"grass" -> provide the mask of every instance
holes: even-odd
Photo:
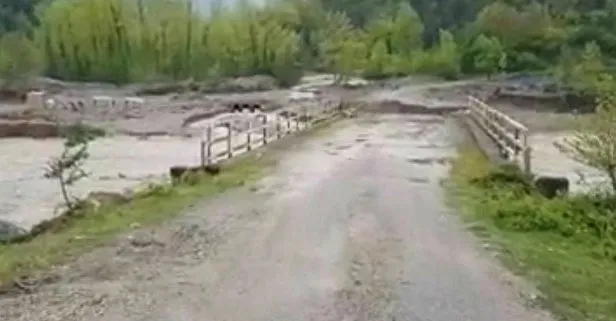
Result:
[[[616,321],[616,258],[610,250],[610,236],[597,237],[589,231],[590,221],[599,206],[588,202],[589,197],[571,197],[549,200],[537,195],[522,195],[512,196],[512,189],[506,186],[478,186],[476,178],[488,176],[493,168],[475,147],[463,146],[452,167],[450,191],[465,220],[473,223],[473,230],[502,251],[500,257],[513,271],[533,281],[545,296],[542,301],[543,305],[565,320]],[[612,215],[610,222],[613,226],[614,220]]]
[[[10,286],[15,279],[24,276],[31,276],[49,269],[55,265],[66,263],[79,255],[104,244],[120,234],[136,227],[156,225],[180,215],[188,208],[203,199],[220,193],[226,190],[253,182],[264,175],[275,166],[280,152],[297,145],[298,139],[326,134],[332,127],[335,118],[319,124],[309,131],[298,133],[291,137],[271,143],[266,154],[262,154],[260,149],[235,158],[222,168],[221,174],[214,176],[204,176],[190,182],[173,186],[169,185],[159,185],[140,193],[130,202],[126,204],[102,207],[95,212],[82,213],[53,232],[45,233],[27,242],[0,245],[0,287]]]

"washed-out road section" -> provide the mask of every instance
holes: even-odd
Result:
[[[444,204],[441,181],[445,177],[459,132],[445,118],[423,115],[373,115],[347,121],[330,133],[295,145],[284,155],[275,173],[253,185],[198,204],[179,220],[154,229],[137,231],[83,257],[57,272],[55,283],[44,285],[34,293],[0,299],[0,319],[10,321],[100,320],[129,321],[269,321],[273,320],[316,321],[453,321],[522,321],[551,320],[545,312],[529,308],[525,299],[532,290],[504,271],[469,235]]]

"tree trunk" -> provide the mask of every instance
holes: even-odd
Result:
[[[72,211],[73,209],[73,205],[69,195],[66,187],[66,183],[62,174],[58,178],[60,185],[62,195],[64,199],[66,205],[68,209],[68,211]]]

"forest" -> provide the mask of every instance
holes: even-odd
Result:
[[[5,0],[0,7],[0,78],[11,80],[33,75],[44,75],[65,80],[123,83],[152,80],[194,79],[259,74],[273,75],[283,86],[293,84],[305,70],[332,72],[342,77],[358,75],[373,79],[427,73],[453,80],[465,75],[523,71],[549,73],[573,89],[597,91],[612,83],[614,60],[605,54],[616,51],[616,0],[352,0],[269,0],[259,5],[244,0],[231,7],[219,2],[212,2],[209,16],[195,9],[192,0]]]

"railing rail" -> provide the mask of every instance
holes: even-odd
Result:
[[[503,113],[491,107],[482,101],[472,96],[468,96],[469,111],[472,118],[481,128],[499,147],[502,156],[506,159],[517,163],[523,170],[526,174],[531,174],[531,148],[528,141],[529,131],[527,127]]]
[[[277,111],[275,115],[260,114],[251,119],[247,119],[248,128],[241,131],[234,131],[231,121],[220,122],[206,127],[200,145],[200,157],[202,166],[211,165],[267,144],[272,141],[280,139],[288,135],[310,128],[316,123],[330,118],[338,112],[342,106],[341,102],[324,102],[320,107],[306,106],[285,109]],[[214,130],[221,127],[226,129],[225,134],[214,138]],[[286,113],[287,117],[280,115]],[[253,126],[256,122],[259,126]]]

